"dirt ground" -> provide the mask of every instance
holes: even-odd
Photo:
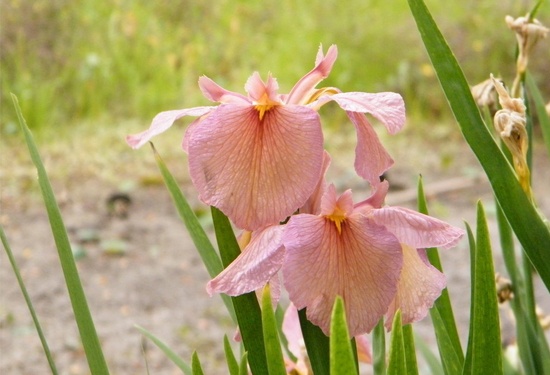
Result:
[[[77,264],[108,364],[113,374],[147,374],[179,374],[178,370],[155,345],[144,339],[134,325],[140,325],[163,340],[187,361],[196,349],[208,374],[226,374],[222,349],[223,334],[233,335],[234,329],[220,298],[206,295],[205,285],[209,278],[173,206],[165,187],[158,181],[158,173],[148,165],[150,176],[127,188],[122,180],[129,171],[106,178],[97,178],[93,171],[83,176],[79,162],[68,167],[52,179],[71,240],[78,254]],[[3,188],[0,219],[16,257],[61,374],[76,375],[89,373],[72,313],[46,214],[40,202],[30,163],[26,160],[18,160],[15,166],[8,162],[3,150],[3,165],[24,170],[15,178],[28,180],[24,195],[11,188]],[[387,204],[414,207],[417,174],[423,175],[432,215],[462,227],[465,219],[475,228],[475,202],[481,198],[485,204],[493,235],[496,236],[493,202],[488,185],[479,166],[461,138],[453,134],[442,134],[438,147],[432,147],[431,141],[409,144],[406,134],[387,144],[396,161],[396,167],[387,175],[393,188],[387,199]],[[0,257],[0,374],[48,374],[49,369],[29,314],[6,255],[3,251]],[[469,256],[466,242],[462,241],[456,248],[440,252],[463,340],[467,331],[469,308]],[[351,174],[352,156],[342,151],[343,156],[332,163],[330,174],[338,188],[352,187],[357,200],[369,193]],[[537,154],[535,166],[535,189],[542,212],[550,218],[550,164],[547,156]],[[132,199],[126,218],[113,211],[106,202],[111,194],[125,192]],[[208,212],[193,198],[194,192],[185,175],[185,165],[174,170],[196,209]],[[430,323],[425,321],[416,325],[416,332],[431,345],[434,341]],[[135,157],[134,151],[111,157],[96,167],[100,169]],[[550,296],[538,282],[539,304],[550,313]],[[497,270],[505,274],[496,239],[493,243]],[[347,150],[346,141],[334,137],[333,150]],[[172,147],[180,141],[175,137],[168,142]]]

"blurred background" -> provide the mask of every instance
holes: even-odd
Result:
[[[338,45],[339,55],[331,74],[320,86],[335,86],[344,91],[396,91],[405,97],[408,121],[405,131],[390,138],[378,124],[381,138],[397,162],[389,181],[407,193],[393,202],[415,207],[407,188],[414,189],[419,172],[428,183],[455,177],[468,178],[482,174],[459,133],[428,59],[406,1],[360,0],[264,1],[146,0],[0,0],[0,184],[1,222],[19,255],[32,293],[36,294],[59,360],[68,374],[87,373],[76,334],[66,332],[65,322],[71,319],[36,183],[36,175],[27,155],[9,93],[17,95],[25,118],[33,130],[67,222],[72,241],[83,251],[79,262],[109,362],[118,373],[142,372],[144,355],[134,323],[142,324],[187,356],[194,347],[207,359],[219,360],[220,326],[231,336],[232,330],[218,300],[205,298],[204,285],[208,279],[172,207],[149,149],[133,151],[124,142],[125,135],[146,129],[154,115],[163,110],[210,105],[198,89],[197,80],[203,74],[230,90],[244,93],[244,83],[254,70],[264,78],[271,71],[284,94],[313,66],[318,46]],[[505,15],[524,16],[536,2],[524,0],[473,0],[447,1],[427,0],[427,4],[472,85],[487,79],[492,72],[510,85],[515,74],[515,34],[504,24]],[[11,271],[2,258],[0,273],[0,373],[41,373],[46,365]],[[351,152],[333,163],[343,186],[351,171],[355,134],[344,113],[329,104],[321,109],[328,147],[334,151]],[[200,215],[202,209],[187,175],[187,164],[179,146],[186,121],[180,121],[172,130],[153,140]],[[430,201],[436,215],[461,226],[464,218],[472,219],[475,202],[483,192],[491,200],[489,187],[468,179],[472,194],[443,195]],[[550,98],[548,39],[538,44],[530,61],[530,69],[546,99]],[[459,258],[450,258],[450,282],[463,296],[468,277],[468,256],[465,246]],[[118,193],[127,194],[133,204],[128,216],[113,212],[108,200]],[[155,373],[176,374],[162,353],[155,352],[147,357]],[[545,2],[538,17],[546,26],[550,25],[550,10]],[[539,186],[550,186],[548,159],[543,160],[543,181]],[[442,192],[455,189],[456,179],[440,186]],[[467,316],[459,315],[461,326],[466,333]],[[459,300],[458,306],[463,308],[468,302]]]

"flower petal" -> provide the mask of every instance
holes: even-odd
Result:
[[[424,250],[419,250],[405,245],[403,248],[403,266],[398,286],[398,291],[387,312],[385,325],[388,330],[391,329],[393,318],[397,310],[401,308],[402,316],[402,324],[407,324],[417,322],[425,317],[435,301],[441,294],[446,285],[446,280],[444,275],[429,263]]]
[[[206,106],[208,107],[197,107],[186,109],[166,111],[160,113],[155,116],[149,129],[143,132],[136,134],[127,136],[126,141],[132,148],[137,149],[149,141],[153,137],[165,131],[172,126],[173,123],[178,119],[184,116],[203,116],[217,107]]]
[[[366,179],[372,185],[377,185],[380,181],[380,176],[389,169],[393,165],[394,161],[383,146],[374,130],[364,114],[353,112],[347,112],[348,116],[355,126],[357,133],[357,140],[355,164],[355,168],[359,176]]]
[[[372,115],[384,124],[390,134],[394,134],[400,131],[405,123],[405,107],[403,99],[399,94],[391,92],[374,93],[354,92],[346,92],[322,96],[316,105],[319,106],[331,100],[337,102],[340,107],[346,111],[361,113],[368,113]]]
[[[279,87],[276,79],[269,73],[268,79],[266,83],[264,83],[260,76],[258,72],[254,72],[252,76],[248,79],[245,85],[245,89],[248,93],[250,98],[254,104],[260,101],[268,101],[282,104],[279,99],[277,91]]]
[[[291,302],[285,311],[282,326],[282,330],[287,340],[288,344],[288,350],[298,359],[303,359],[304,355],[303,350],[305,346],[300,324],[299,319],[298,311],[294,305]]]
[[[445,222],[403,207],[383,207],[383,208],[372,210],[370,214],[376,223],[384,226],[399,239],[401,243],[417,248],[437,247],[450,248],[457,244],[464,234],[464,231]]]
[[[340,235],[335,224],[324,217],[302,214],[293,216],[287,224],[282,238],[286,251],[282,269],[285,286],[289,294],[290,299],[298,309],[307,308],[308,319],[318,326],[328,335],[332,308],[336,296],[340,295],[344,299],[347,319],[351,337],[371,331],[386,311],[397,290],[397,284],[402,264],[402,252],[398,240],[385,229],[363,215],[354,213],[345,220]]]
[[[227,104],[250,104],[250,100],[245,96],[241,94],[224,89],[209,78],[205,76],[199,77],[199,87],[206,98],[212,101]]]
[[[224,293],[231,296],[235,296],[250,292],[263,287],[277,272],[280,268],[283,261],[284,251],[282,244],[282,240],[283,226],[278,225],[274,226],[270,226],[258,232],[254,233],[250,243],[245,247],[240,255],[223,271],[208,283],[206,289],[209,294],[218,293]]]
[[[377,184],[373,184],[371,188],[372,190],[371,196],[364,201],[359,203],[355,205],[355,209],[368,214],[372,209],[376,209],[381,208],[384,204],[385,200],[389,187],[389,183],[386,179]]]
[[[321,209],[321,202],[322,198],[325,193],[327,186],[325,176],[331,161],[330,155],[325,149],[323,156],[323,163],[321,177],[318,182],[317,186],[315,187],[314,191],[303,206],[299,210],[300,213],[304,213],[316,215],[320,213]]]
[[[189,153],[190,175],[204,203],[218,207],[241,229],[254,230],[284,220],[304,204],[314,190],[320,178],[323,159],[323,138],[318,113],[306,107],[292,106],[278,106],[266,112],[263,120],[259,120],[259,112],[252,106],[221,105],[201,122],[194,130],[189,139]]]
[[[322,46],[320,46],[316,59],[316,67],[300,79],[294,86],[291,91],[285,99],[287,104],[307,104],[310,98],[310,95],[318,83],[325,79],[330,73],[337,56],[337,49],[336,45],[332,45],[328,50],[326,56],[323,55],[322,50]]]

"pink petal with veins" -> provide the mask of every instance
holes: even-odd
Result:
[[[209,107],[197,107],[186,109],[168,111],[159,113],[155,116],[149,129],[143,132],[136,134],[127,136],[126,141],[132,148],[136,149],[142,146],[146,143],[153,137],[160,134],[170,128],[175,121],[184,116],[202,116],[214,110],[216,107],[207,106]]]
[[[441,294],[446,285],[446,281],[445,276],[429,263],[426,257],[424,250],[420,250],[407,246],[403,246],[403,266],[398,286],[398,291],[387,312],[385,326],[390,331],[394,316],[397,310],[401,308],[402,316],[402,324],[404,325],[416,322],[421,320],[425,317],[435,301]]]
[[[357,141],[355,163],[355,168],[358,175],[367,180],[372,185],[377,185],[380,181],[380,176],[389,169],[393,165],[394,161],[383,146],[374,130],[364,114],[353,112],[347,112],[348,116],[355,126],[357,133]]]
[[[252,106],[221,105],[201,122],[194,130],[189,139],[189,156],[190,174],[203,202],[218,208],[223,212],[240,228],[252,231],[284,220],[305,203],[314,190],[320,178],[323,159],[323,139],[318,113],[306,107],[292,106],[277,106],[266,112],[263,120],[259,120],[259,112]]]
[[[371,331],[386,311],[397,290],[397,284],[402,264],[402,252],[398,240],[385,229],[359,213],[354,213],[346,218],[342,225],[342,233],[339,233],[334,223],[325,217],[304,214],[293,216],[287,224],[283,237],[283,241],[286,251],[282,269],[285,286],[289,294],[290,299],[298,309],[306,308],[308,319],[321,328],[325,334],[329,334],[331,312],[337,294],[344,299],[350,335],[354,336]]]
[[[250,292],[261,288],[274,277],[280,268],[283,261],[284,251],[282,244],[282,238],[283,226],[278,225],[274,226],[270,226],[255,233],[252,238],[250,243],[245,247],[240,255],[222,272],[207,284],[207,292],[211,295],[214,293],[224,293],[231,296],[235,296]],[[275,283],[275,288],[279,290],[278,280],[273,280]],[[275,290],[275,295],[278,301],[279,295],[279,291]]]
[[[401,130],[405,123],[405,107],[403,99],[399,94],[391,92],[374,93],[354,92],[346,92],[323,96],[319,98],[317,107],[331,100],[336,102],[343,109],[348,112],[369,113],[384,124],[390,134],[395,134]]]
[[[206,98],[214,102],[217,102],[225,104],[250,104],[250,100],[245,96],[241,94],[230,91],[223,88],[217,84],[212,80],[205,76],[199,77],[199,87]]]
[[[401,243],[417,248],[439,247],[450,248],[457,244],[464,234],[464,231],[445,222],[403,207],[382,207],[382,208],[374,210],[369,214],[375,222],[386,227],[392,233],[398,238]]]

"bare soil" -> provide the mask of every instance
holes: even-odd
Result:
[[[235,329],[219,297],[207,296],[205,285],[209,278],[178,216],[153,164],[151,155],[144,151],[115,151],[99,159],[89,158],[91,154],[102,154],[96,147],[65,154],[53,146],[44,151],[70,239],[78,253],[77,264],[108,364],[113,374],[147,374],[177,374],[181,373],[154,344],[144,339],[134,325],[140,325],[164,341],[187,361],[196,349],[208,374],[226,374],[222,347],[223,334],[232,336]],[[76,375],[89,373],[66,290],[55,246],[29,161],[24,157],[10,158],[11,152],[24,153],[18,141],[2,150],[2,195],[0,221],[8,237],[61,374]],[[454,133],[445,132],[438,138],[411,140],[410,134],[384,140],[396,160],[396,166],[387,176],[394,187],[387,199],[388,204],[415,207],[414,191],[418,174],[423,175],[432,215],[462,227],[465,219],[475,227],[475,202],[483,199],[489,216],[497,270],[505,275],[496,238],[494,207],[489,186],[480,168],[461,138]],[[36,332],[6,255],[4,251],[0,256],[0,374],[46,374],[50,372]],[[469,310],[469,257],[467,244],[464,240],[456,248],[440,252],[462,337],[466,338]],[[353,187],[356,201],[369,193],[363,184],[353,178],[351,154],[347,152],[355,140],[331,138],[336,156],[331,167],[331,177],[339,189]],[[547,156],[537,153],[534,177],[539,206],[546,216],[550,218],[550,164]],[[178,153],[169,164],[198,212],[209,212],[194,198],[195,192],[186,175],[184,156]],[[106,203],[113,193],[126,193],[132,200],[125,217]],[[418,323],[416,330],[430,345],[434,340],[429,321]],[[550,298],[547,290],[537,282],[539,304],[550,313]],[[177,148],[179,139],[172,137],[163,147]],[[508,327],[504,331],[510,337],[513,331]],[[208,214],[202,218],[208,227]],[[78,157],[82,152],[89,157]]]

